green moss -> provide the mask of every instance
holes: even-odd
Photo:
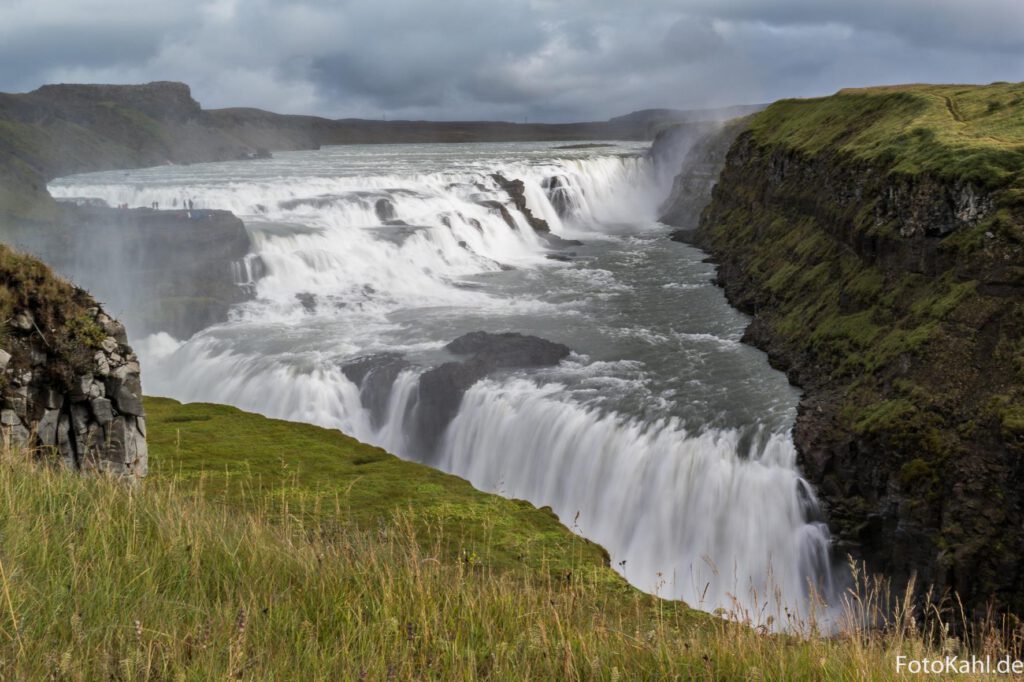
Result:
[[[909,399],[903,398],[894,399],[877,402],[862,409],[850,404],[847,414],[848,418],[857,417],[854,426],[855,430],[862,433],[875,433],[898,430],[908,424],[917,413],[917,407]]]
[[[880,271],[875,268],[863,268],[853,274],[845,286],[845,291],[850,295],[854,296],[860,302],[874,301],[882,291],[885,284],[885,277]]]
[[[910,309],[911,313],[918,317],[928,317],[938,320],[945,318],[949,314],[966,299],[975,293],[977,286],[977,281],[956,282],[951,272],[941,279],[931,283],[929,295],[920,297],[915,301]]]
[[[922,483],[930,483],[935,476],[934,470],[931,464],[923,459],[916,458],[902,465],[899,472],[899,479],[901,484],[905,487],[909,488]]]
[[[106,334],[96,321],[86,313],[82,312],[68,320],[65,327],[71,343],[78,345],[82,345],[88,348],[96,349],[100,347],[102,342],[106,338]]]
[[[1024,405],[1018,404],[1011,404],[1007,405],[1003,405],[999,411],[1000,422],[1003,430],[1009,435],[1016,436],[1024,435]]]

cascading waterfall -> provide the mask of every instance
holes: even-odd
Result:
[[[235,275],[254,289],[255,299],[236,308],[230,321],[182,341],[161,333],[136,343],[145,362],[147,391],[177,398],[230,403],[255,412],[332,427],[467,478],[479,488],[552,506],[564,522],[609,549],[615,568],[641,588],[707,608],[743,609],[756,614],[771,600],[803,613],[810,587],[829,593],[828,535],[809,487],[800,479],[790,435],[796,396],[756,351],[737,342],[745,322],[709,283],[710,269],[693,250],[667,250],[654,215],[672,180],[638,149],[568,151],[541,144],[346,147],[278,155],[274,160],[75,176],[52,184],[56,197],[100,197],[109,203],[181,209],[190,198],[196,207],[230,209],[244,219],[254,244],[254,253]],[[427,450],[412,435],[422,372],[452,358],[441,347],[460,334],[477,329],[520,331],[566,343],[576,352],[557,367],[497,372],[469,387],[438,445]],[[365,378],[359,386],[345,372],[346,363],[384,353],[397,358],[371,410]],[[491,174],[522,181],[526,206],[561,236],[585,242],[554,252]]]

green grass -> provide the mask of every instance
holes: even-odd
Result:
[[[359,442],[339,432],[308,425],[269,419],[222,405],[200,404],[182,405],[169,399],[147,398],[146,406],[153,475],[175,479],[182,489],[199,491],[229,505],[243,506],[258,498],[275,510],[316,524],[329,517],[368,531],[389,523],[396,512],[415,508],[415,522],[442,531],[446,551],[450,557],[475,556],[498,568],[526,566],[563,573],[583,563],[597,570],[611,585],[620,581],[607,565],[605,550],[567,531],[550,509],[539,510],[528,503],[482,493],[462,479],[413,462],[404,461],[380,449]]]
[[[784,636],[701,614],[628,588],[565,529],[551,525],[550,514],[472,491],[465,482],[407,463],[333,432],[263,418],[224,407],[148,399],[154,474],[135,488],[103,478],[75,476],[30,462],[21,452],[0,455],[0,675],[3,679],[112,680],[302,679],[307,680],[584,680],[704,679],[895,680],[894,655],[933,656],[942,650],[1001,653],[996,637],[952,640],[935,614],[917,614],[926,636],[914,628],[906,605],[886,615],[884,630],[864,630],[859,623],[883,615],[877,606],[885,588],[861,578],[851,594],[841,634],[824,638],[810,629]],[[501,547],[475,555],[453,554],[447,539],[462,539],[466,546],[500,537],[510,514],[527,551],[552,562],[510,561]],[[423,514],[447,499],[476,512],[457,519]],[[558,561],[569,565],[569,572],[549,570]]]
[[[999,83],[986,86],[943,85],[913,85],[842,90],[831,97],[776,102],[753,118],[751,129],[761,144],[782,145],[810,154],[832,150],[842,152],[859,161],[888,164],[897,173],[908,174],[929,173],[938,177],[974,180],[988,187],[1021,186],[1024,161],[1024,84]]]

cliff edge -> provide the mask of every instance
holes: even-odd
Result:
[[[1024,83],[983,86],[905,86],[842,91],[828,98],[780,101],[754,116],[732,145],[693,239],[719,261],[718,279],[732,302],[754,316],[745,339],[769,352],[770,359],[804,390],[794,434],[803,469],[826,507],[839,554],[852,553],[900,584],[915,573],[924,584],[956,590],[968,608],[979,611],[990,603],[1024,613],[1024,327]]]

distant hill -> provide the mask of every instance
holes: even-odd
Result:
[[[718,108],[711,108],[684,110],[662,108],[638,110],[625,115],[611,118],[608,122],[614,125],[635,126],[647,128],[653,126],[663,127],[671,124],[727,120],[748,115],[763,110],[768,104],[752,104],[750,105],[736,105]]]
[[[516,141],[651,140],[663,127],[686,120],[705,120],[748,111],[750,107],[692,111],[648,110],[604,121],[555,124],[522,124],[498,121],[383,121],[359,119],[333,120],[317,116],[283,115],[252,108],[203,109],[184,83],[156,82],[139,85],[47,85],[26,94],[0,94],[0,214],[45,221],[53,219],[52,203],[45,191],[46,182],[56,177],[87,171],[248,158],[263,150],[313,149],[331,144]]]

